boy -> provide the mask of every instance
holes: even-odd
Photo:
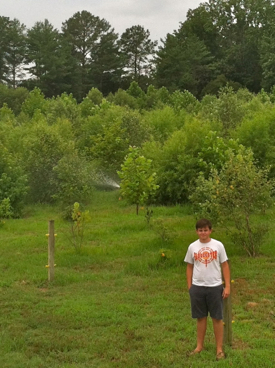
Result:
[[[209,312],[212,319],[216,343],[216,359],[219,360],[226,358],[223,349],[223,322],[222,318],[223,306],[223,299],[228,297],[230,293],[230,270],[227,260],[228,260],[225,249],[222,243],[210,237],[212,230],[212,225],[210,221],[206,219],[201,219],[196,224],[196,231],[199,239],[189,245],[184,261],[187,262],[187,269],[186,274],[191,303],[192,318],[197,318],[197,346],[191,355],[200,353],[203,349],[205,336],[207,325],[207,317]],[[225,287],[223,289],[221,269],[225,280]]]

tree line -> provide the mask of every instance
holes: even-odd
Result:
[[[0,81],[11,87],[23,86],[30,90],[37,86],[47,98],[65,93],[72,93],[79,103],[93,87],[99,89],[105,96],[120,89],[128,89],[132,81],[137,81],[144,91],[151,83],[157,88],[164,86],[171,92],[189,90],[197,99],[209,94],[217,94],[220,88],[228,84],[234,89],[245,88],[257,94],[262,88],[269,92],[275,82],[274,58],[275,52],[274,34],[275,14],[275,3],[271,0],[209,0],[193,10],[189,10],[185,21],[180,24],[178,30],[168,34],[157,49],[157,42],[150,39],[150,32],[139,25],[133,26],[125,30],[119,38],[109,22],[86,11],[78,12],[63,23],[60,32],[47,20],[37,23],[29,30],[16,19],[12,20],[7,17],[0,17]]]
[[[166,87],[156,88],[150,84],[145,93],[136,82],[132,82],[127,90],[120,90],[105,97],[97,88],[92,88],[79,104],[72,94],[64,93],[60,96],[47,98],[38,87],[27,93],[24,88],[11,89],[6,86],[0,87],[0,99],[8,101],[0,110],[0,219],[23,216],[26,204],[43,203],[59,205],[64,217],[70,218],[74,203],[78,202],[83,210],[93,199],[94,188],[107,184],[111,179],[121,184],[123,198],[136,205],[137,214],[139,206],[192,204],[195,215],[209,217],[214,222],[220,222],[231,230],[234,223],[233,241],[239,241],[251,257],[256,255],[267,231],[267,220],[261,220],[273,202],[275,170],[274,160],[275,134],[274,124],[275,116],[275,90],[268,93],[262,90],[256,95],[245,89],[234,90],[231,86],[222,87],[217,95],[205,95],[200,101],[188,91],[175,91],[171,93]],[[152,213],[148,208],[148,222]]]
[[[72,93],[79,102],[92,87],[96,87],[105,95],[125,86],[129,86],[130,82],[134,80],[146,85],[150,79],[151,69],[150,57],[154,54],[156,42],[150,40],[150,32],[139,25],[126,29],[120,38],[108,22],[86,11],[82,11],[75,14],[63,23],[61,31],[56,30],[49,21],[38,22],[29,30],[16,19],[12,20],[7,17],[0,17],[0,29],[1,33],[0,50],[0,82],[13,88],[23,86],[30,90],[37,86],[47,98],[65,93]]]

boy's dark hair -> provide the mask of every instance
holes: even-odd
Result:
[[[196,224],[196,230],[200,229],[201,228],[208,227],[211,231],[212,227],[212,224],[210,220],[206,219],[203,218],[203,219],[198,220]]]

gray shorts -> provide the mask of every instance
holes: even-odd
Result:
[[[212,318],[219,320],[223,320],[223,300],[222,296],[223,290],[223,284],[215,287],[208,287],[202,286],[192,285],[189,290],[191,305],[192,318],[202,318],[207,317],[209,313]]]

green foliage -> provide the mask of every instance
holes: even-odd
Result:
[[[234,92],[233,88],[227,85],[227,86],[220,89],[218,98],[208,95],[203,97],[202,104],[202,108],[200,116],[204,118],[214,122],[218,122],[222,123],[223,129],[223,134],[227,136],[229,131],[235,129],[237,125],[241,124],[243,118],[244,118],[246,111],[244,103],[241,100],[240,95]]]
[[[105,96],[116,92],[119,87],[127,89],[133,81],[138,83],[142,91],[146,91],[148,84],[166,88],[170,91],[188,91],[198,99],[207,94],[218,94],[219,89],[227,85],[234,89],[245,88],[254,93],[259,93],[262,87],[269,93],[275,81],[274,54],[275,47],[274,6],[272,0],[234,0],[230,1],[210,0],[193,9],[189,9],[178,29],[167,35],[156,53],[157,41],[150,40],[150,31],[137,24],[125,30],[120,38],[110,23],[84,10],[76,13],[62,23],[61,31],[55,29],[48,20],[36,22],[32,28],[28,29],[16,19],[12,20],[5,16],[0,16],[0,82],[15,89],[19,86],[24,86],[31,90],[38,87],[48,99],[63,93],[73,94],[77,101],[81,102],[92,88],[96,88]],[[138,108],[151,108],[156,105],[155,96],[151,95],[138,101]]]
[[[122,127],[121,121],[115,121],[114,123],[102,126],[102,132],[90,137],[91,141],[90,155],[94,160],[98,160],[102,165],[102,168],[108,169],[114,172],[119,168],[127,152],[129,145],[129,141],[126,133],[126,129]]]
[[[1,217],[18,217],[21,215],[26,195],[28,190],[27,181],[27,177],[22,168],[19,161],[11,153],[0,141],[0,189]]]
[[[231,87],[225,87],[220,90],[219,97],[217,101],[217,116],[218,120],[222,122],[225,132],[232,128],[234,128],[239,124],[240,124],[244,116],[244,109],[242,104],[235,93]]]
[[[133,147],[129,147],[129,154],[127,155],[123,164],[121,167],[121,171],[118,171],[118,174],[121,179],[121,183],[120,184],[122,196],[130,203],[136,205],[136,212],[138,215],[139,206],[148,204],[149,200],[152,200],[158,187],[156,183],[156,174],[152,170],[151,160],[145,158],[144,156],[140,155],[140,149]]]
[[[73,206],[73,210],[71,214],[72,223],[71,226],[71,239],[70,239],[77,253],[81,252],[83,245],[86,227],[87,225],[91,220],[91,218],[88,210],[84,211],[80,211],[80,206],[78,202],[75,202]]]
[[[6,104],[13,111],[16,116],[20,113],[23,102],[27,99],[29,93],[27,89],[22,87],[19,87],[15,89],[9,88],[3,84],[0,84],[0,108],[1,108]]]
[[[184,124],[186,116],[185,111],[181,111],[177,114],[174,109],[169,106],[166,106],[161,109],[156,109],[144,113],[144,121],[146,125],[149,129],[154,139],[159,142],[164,143],[172,134],[172,133],[181,128]]]
[[[103,94],[96,88],[92,88],[87,95],[87,98],[95,105],[100,105],[102,102],[103,98]]]
[[[236,91],[242,87],[240,83],[229,81],[228,80],[223,73],[222,75],[217,75],[216,79],[212,80],[203,88],[202,93],[203,96],[208,95],[218,95],[220,90],[225,87],[227,86],[232,88],[235,92]]]
[[[141,80],[142,75],[150,76],[150,58],[154,55],[157,42],[150,39],[150,34],[149,30],[145,30],[142,26],[138,25],[126,29],[122,34],[119,43],[121,52],[124,58],[125,62],[125,68],[124,73],[128,75],[131,79],[137,82]]]
[[[4,220],[2,219],[6,219],[12,217],[12,210],[9,198],[4,198],[0,203],[0,226],[4,224]]]
[[[196,188],[190,198],[194,205],[195,212],[198,217],[206,217],[228,229],[234,242],[243,247],[249,256],[254,257],[259,254],[260,248],[263,243],[264,237],[267,233],[267,226],[254,220],[255,214],[264,214],[267,209],[272,203],[271,197],[272,185],[267,179],[268,172],[262,170],[258,170],[253,161],[253,153],[242,146],[238,152],[231,151],[228,159],[223,166],[220,171],[212,169],[209,178],[205,179],[201,174],[196,181]],[[232,222],[235,228],[230,227]]]
[[[7,127],[7,123],[13,123],[9,125],[13,126],[15,122],[15,118],[14,114],[11,109],[10,109],[6,103],[5,102],[2,108],[1,106],[0,113],[0,123],[2,126],[4,122]]]
[[[45,113],[47,108],[47,102],[44,97],[44,95],[39,88],[34,88],[29,94],[25,101],[23,102],[21,111],[25,114],[30,118],[32,118],[38,109],[41,113]]]
[[[22,24],[16,19],[11,20],[7,17],[0,16],[0,31],[1,35],[0,50],[0,81],[15,89],[20,83],[25,76],[24,68],[23,65],[25,61],[26,51],[26,26]]]
[[[63,125],[57,125],[49,126],[39,115],[38,122],[24,128],[22,132],[23,149],[22,156],[22,164],[28,176],[28,181],[30,188],[29,198],[32,202],[51,203],[53,199],[52,195],[56,194],[57,189],[56,184],[56,175],[53,170],[63,156],[67,153],[72,151],[74,147],[74,143],[72,142],[70,133],[63,129]]]
[[[60,119],[67,119],[72,125],[76,130],[80,124],[80,107],[75,99],[72,94],[68,95],[67,93],[62,93],[62,95],[47,101],[47,109],[45,112],[46,117],[49,124],[54,124]]]
[[[150,206],[146,206],[145,217],[145,219],[148,225],[150,225],[151,219],[153,215],[153,210],[150,208],[148,207]]]
[[[159,218],[157,219],[153,219],[152,224],[151,226],[153,230],[157,235],[160,239],[163,246],[168,243],[173,239],[173,235],[171,229],[164,219],[163,218]],[[169,258],[168,256],[169,252],[165,252],[165,255],[163,256],[162,257],[163,260]]]
[[[147,88],[144,105],[145,109],[149,109],[156,108],[156,106],[161,106],[162,103],[161,102],[159,99],[158,95],[158,91],[154,86],[150,84]]]
[[[121,128],[124,130],[125,128],[125,133],[127,137],[127,143],[132,146],[136,146],[140,147],[144,141],[145,142],[149,137],[149,130],[147,126],[147,122],[143,122],[143,116],[137,111],[133,111],[129,109],[125,109],[122,116]]]
[[[45,96],[50,98],[54,96],[60,95],[64,92],[71,93],[73,81],[77,74],[76,65],[71,55],[71,49],[69,44],[56,28],[46,19],[43,22],[39,21],[27,32],[27,46],[26,59],[27,69],[31,77],[23,83],[30,89],[37,87],[42,91]]]
[[[93,181],[91,164],[88,163],[84,158],[79,156],[76,151],[66,155],[61,158],[53,169],[54,175],[54,183],[55,191],[52,196],[58,203],[62,211],[63,217],[66,218],[70,217],[73,203],[77,201],[84,205],[88,203],[92,196],[93,186]]]
[[[74,84],[75,96],[80,102],[88,92],[89,92],[93,85],[91,75],[91,70],[93,66],[91,59],[95,62],[94,69],[94,74],[98,74],[98,69],[102,66],[103,61],[98,52],[98,44],[101,44],[102,38],[113,32],[109,23],[105,19],[101,19],[87,11],[85,10],[77,12],[71,17],[63,23],[62,28],[63,35],[65,39],[70,46],[75,67],[75,73],[77,73],[78,78]],[[111,71],[110,65],[107,69],[101,70],[100,76],[102,79],[104,71]],[[115,59],[115,54],[113,50],[113,55]],[[105,57],[107,53],[103,53]],[[106,62],[106,57],[104,61]]]
[[[155,165],[157,173],[159,187],[158,194],[158,200],[162,203],[180,203],[187,202],[190,192],[195,184],[196,178],[203,169],[202,157],[204,156],[203,150],[207,152],[209,145],[212,145],[211,139],[205,139],[211,130],[211,126],[208,122],[203,123],[194,119],[188,120],[186,119],[184,127],[180,130],[175,131],[169,139],[164,143],[163,147],[159,150]],[[204,158],[207,159],[207,154]]]
[[[176,111],[179,111],[183,109],[191,113],[197,113],[200,105],[199,102],[193,94],[186,90],[184,90],[184,93],[178,90],[174,92],[173,92],[170,98],[170,102],[173,107]]]
[[[121,77],[123,73],[123,65],[124,61],[119,49],[118,40],[118,36],[113,27],[112,29],[109,24],[110,29],[105,28],[106,33],[101,33],[100,41],[96,43],[91,51],[91,60],[93,61],[88,64],[90,68],[89,73],[90,78],[93,82],[93,86],[98,88],[104,95],[106,95],[111,92],[115,92],[121,84]]]
[[[157,94],[159,100],[164,104],[169,104],[170,102],[171,97],[169,92],[167,88],[163,86],[162,87],[158,89]]]
[[[272,106],[267,106],[265,109],[255,113],[251,116],[245,119],[240,126],[239,125],[232,135],[239,140],[241,144],[252,149],[257,165],[262,168],[266,167],[270,167],[270,176],[273,177],[275,176],[275,168],[274,164],[275,150],[275,131],[274,127],[275,111]]]
[[[110,104],[108,101],[100,106],[95,106],[87,97],[81,102],[80,107],[82,116],[81,119],[81,123],[74,130],[76,138],[76,143],[79,150],[89,156],[91,147],[92,147],[93,143],[91,139],[92,136],[103,134],[103,127],[108,126],[112,124],[117,120],[121,119],[123,112],[123,108]]]
[[[99,106],[95,105],[88,97],[85,97],[82,101],[79,106],[81,111],[81,116],[84,118],[88,118],[86,117],[91,116],[97,113],[99,109]]]
[[[240,148],[239,142],[233,139],[226,139],[219,137],[217,131],[210,131],[206,136],[200,151],[198,153],[198,158],[200,170],[200,173],[204,175],[205,178],[207,178],[212,170],[220,171],[228,160],[231,153],[234,152],[238,152]]]
[[[173,34],[168,34],[165,41],[162,46],[159,47],[156,60],[156,82],[159,87],[164,86],[171,91],[179,90],[182,91],[187,90],[196,97],[200,97],[202,90],[211,78],[213,57],[206,46],[203,40],[193,34],[188,35],[184,32],[180,31]]]
[[[144,99],[145,98],[145,94],[142,89],[141,89],[136,81],[133,81],[130,85],[128,89],[126,91],[128,94],[136,98]]]
[[[138,103],[135,97],[132,96],[125,91],[121,89],[117,89],[119,90],[114,94],[113,101],[113,103],[120,106],[127,106],[133,109],[135,109],[138,107]]]

